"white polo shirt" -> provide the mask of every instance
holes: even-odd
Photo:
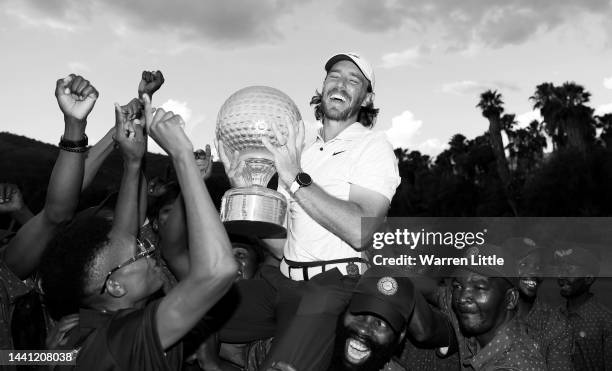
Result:
[[[381,194],[391,201],[400,180],[396,157],[392,147],[383,132],[374,132],[357,122],[348,127],[327,143],[323,141],[321,129],[312,144],[306,147],[302,153],[301,164],[303,171],[309,174],[315,183],[331,195],[342,200],[349,200],[350,184],[355,184]],[[279,190],[287,196],[288,204],[288,230],[287,239],[284,249],[284,257],[292,261],[303,262],[322,261],[355,257],[360,257],[362,253],[355,250],[348,244],[313,220],[289,194],[280,186]],[[282,261],[281,270],[285,276],[295,279],[297,277],[290,277],[286,263]],[[342,273],[346,275],[346,263],[338,266]],[[353,228],[361,229],[360,223]]]

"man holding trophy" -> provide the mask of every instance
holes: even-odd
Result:
[[[240,282],[236,288],[239,301],[238,307],[220,333],[222,341],[241,342],[274,336],[275,340],[265,366],[276,360],[288,361],[301,371],[321,369],[329,356],[321,347],[333,344],[333,339],[288,339],[284,336],[296,315],[314,315],[337,316],[343,312],[359,276],[367,268],[362,253],[377,223],[367,223],[372,230],[362,230],[361,217],[375,217],[382,223],[400,180],[394,152],[384,133],[371,131],[378,111],[373,107],[375,80],[371,65],[359,55],[352,53],[341,53],[330,58],[325,65],[326,75],[321,93],[312,98],[311,104],[315,106],[315,116],[323,123],[315,140],[306,144],[304,124],[299,118],[296,124],[272,121],[267,135],[260,136],[263,145],[272,155],[273,165],[278,173],[278,190],[286,196],[288,205],[286,238],[265,238],[266,242],[277,255],[282,255],[280,269],[264,267],[263,279]],[[241,187],[249,185],[248,175],[258,166],[249,165],[236,146],[225,143],[229,132],[217,126],[218,150],[232,184]],[[301,296],[309,285],[333,286],[335,295],[322,305],[300,303]],[[228,222],[228,214],[249,216],[250,212],[232,212],[240,205],[249,205],[248,197],[241,197],[240,202],[223,200],[222,218]],[[295,344],[305,344],[297,352]]]

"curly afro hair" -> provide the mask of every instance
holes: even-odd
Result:
[[[99,254],[107,245],[109,241],[108,235],[112,227],[112,222],[109,218],[94,214],[86,213],[65,226],[54,237],[42,258],[39,270],[41,281],[41,287],[44,293],[46,305],[52,318],[58,319],[66,315],[78,312],[79,308],[84,306],[83,302],[90,294],[87,289],[90,284],[98,281],[100,276],[106,274],[98,271],[96,260]]]

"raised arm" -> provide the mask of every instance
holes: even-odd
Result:
[[[193,147],[182,128],[183,122],[180,116],[159,108],[153,116],[149,98],[145,94],[145,111],[148,133],[170,156],[174,166],[185,202],[187,231],[189,250],[189,273],[160,302],[156,316],[158,332],[162,346],[166,349],[185,335],[220,298],[224,295],[231,285],[238,269],[231,250],[231,244],[198,170],[193,153]]]
[[[64,116],[65,127],[58,157],[54,166],[48,186],[46,200],[43,210],[26,223],[3,251],[3,257],[7,265],[18,277],[25,279],[36,269],[41,256],[59,224],[72,218],[77,206],[83,179],[85,156],[87,142],[85,134],[87,119],[98,97],[98,92],[87,80],[80,76],[72,75],[57,81],[55,93],[59,106]]]
[[[133,114],[134,111],[143,111],[138,99],[134,99],[125,106],[121,107],[115,103],[115,132],[114,136],[122,155],[123,161],[123,175],[121,181],[120,191],[118,196],[112,233],[128,234],[136,236],[140,225],[139,210],[138,206],[139,200],[139,186],[141,163],[143,157],[146,151],[146,137],[140,120],[136,118],[141,116]]]
[[[113,136],[115,132],[115,128],[113,127],[94,145],[91,147],[86,155],[82,187],[82,191],[86,189],[90,186],[98,171],[108,156],[112,153],[114,146]]]

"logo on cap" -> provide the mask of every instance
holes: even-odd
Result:
[[[377,287],[380,293],[381,293],[388,296],[393,295],[397,292],[398,286],[398,285],[395,279],[391,277],[384,277],[378,280]]]
[[[555,253],[556,256],[562,258],[570,255],[573,253],[573,249],[569,248],[571,249],[563,250],[556,250]]]
[[[536,246],[536,244],[532,239],[528,238],[524,238],[523,241],[526,245],[534,247]]]
[[[466,254],[468,257],[475,256],[479,254],[479,249],[476,247],[471,247],[467,252]]]

